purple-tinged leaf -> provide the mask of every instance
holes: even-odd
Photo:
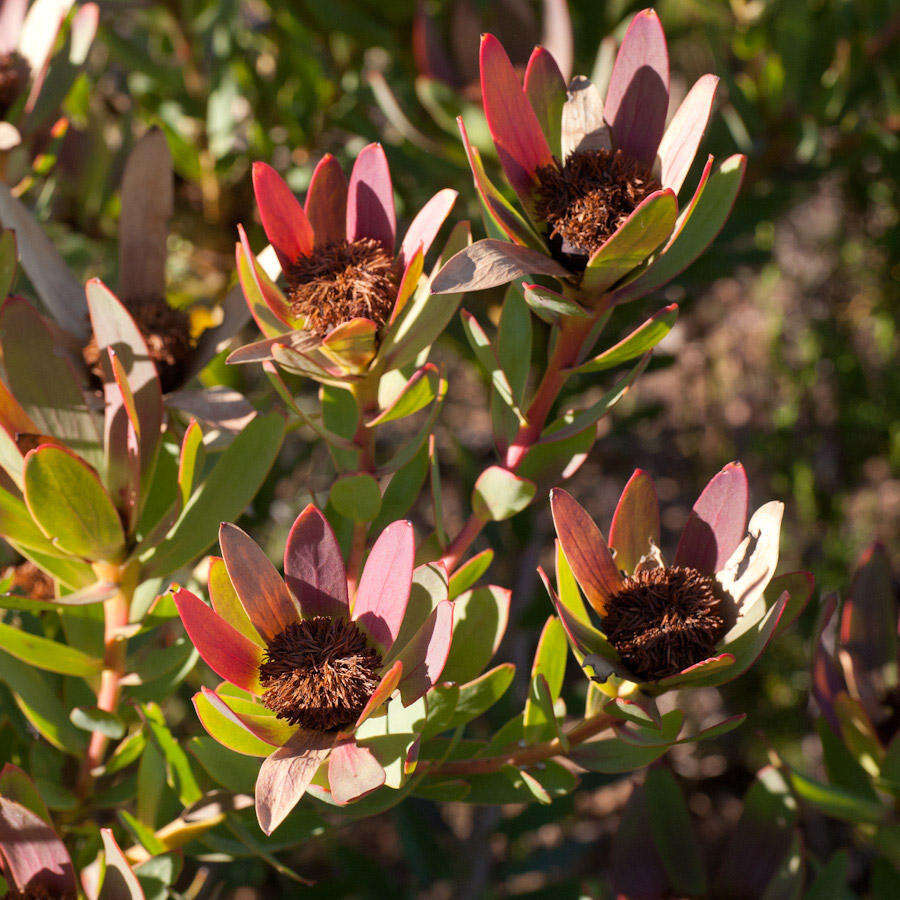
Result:
[[[661,168],[660,181],[663,187],[671,189],[677,196],[690,169],[711,115],[719,80],[716,76],[707,74],[700,77],[692,87],[672,119],[663,136],[658,152]]]
[[[615,147],[646,165],[653,164],[664,131],[669,92],[669,63],[665,36],[655,10],[647,9],[636,14],[627,30],[615,62],[605,100],[604,117],[611,127]]]
[[[327,757],[335,741],[335,735],[298,730],[289,743],[276,751],[263,762],[256,784],[256,810],[259,824],[265,835],[270,835],[293,809],[303,796],[321,764]]]
[[[261,162],[255,162],[252,171],[253,186],[263,227],[270,242],[275,249],[283,268],[303,257],[311,255],[314,245],[314,233],[306,214],[298,201],[280,175],[270,166]]]
[[[149,298],[162,299],[166,296],[166,270],[168,229],[174,202],[174,181],[172,157],[163,131],[153,127],[139,139],[127,158],[122,178],[121,193],[121,208],[118,225],[119,295],[126,306],[133,302],[145,301]]]
[[[485,114],[498,156],[507,178],[527,209],[532,206],[532,196],[536,183],[538,168],[556,165],[537,117],[500,42],[492,34],[484,34],[481,39],[480,60],[482,96]]]
[[[314,233],[315,247],[320,247],[332,242],[338,242],[344,239],[346,235],[347,181],[340,164],[334,156],[328,153],[320,160],[312,174],[305,202],[305,212]]]
[[[527,66],[524,79],[524,91],[535,113],[543,133],[552,152],[557,158],[564,159],[561,150],[561,134],[563,109],[567,96],[566,81],[554,57],[546,47],[535,47]]]
[[[432,282],[431,289],[433,294],[456,293],[491,288],[521,278],[537,275],[548,275],[566,280],[572,274],[549,256],[527,247],[492,239],[483,239],[460,251],[447,262]]]
[[[631,573],[642,557],[651,552],[651,544],[658,546],[660,542],[660,522],[658,498],[651,476],[638,468],[629,479],[618,502],[610,527],[609,546],[616,551],[614,562],[618,569]]]
[[[445,188],[434,195],[422,208],[411,223],[405,235],[399,251],[399,259],[407,265],[421,246],[423,255],[427,254],[440,229],[450,212],[458,196],[458,192],[449,188]]]
[[[351,173],[348,190],[347,206],[346,237],[349,242],[369,237],[379,241],[389,254],[393,254],[396,234],[396,219],[391,178],[387,160],[380,143],[371,143],[358,154]]]
[[[722,568],[740,544],[746,533],[749,497],[749,489],[745,470],[738,461],[725,466],[707,485],[694,505],[680,538],[673,565],[691,567],[708,574],[714,574]]]
[[[604,613],[607,601],[623,584],[622,578],[600,530],[582,506],[564,490],[555,487],[550,493],[551,509],[558,538],[564,554],[590,605],[600,614]]]
[[[86,286],[87,303],[96,342],[102,358],[106,349],[114,351],[126,376],[133,400],[137,418],[135,429],[140,437],[140,469],[142,482],[146,483],[155,464],[163,422],[163,404],[159,377],[143,336],[125,307],[99,279],[91,279]],[[106,402],[113,410],[107,409],[107,435],[125,430],[121,419],[127,413],[112,391],[106,391]]]
[[[239,241],[236,245],[236,258],[239,283],[248,308],[263,334],[271,338],[284,332],[286,327],[292,329],[301,328],[304,321],[302,317],[294,316],[285,296],[261,266],[250,249],[248,238],[242,226],[238,224]]]
[[[269,642],[301,617],[298,606],[281,577],[260,547],[241,529],[230,523],[223,523],[219,530],[219,542],[230,579],[252,623],[264,640]]]
[[[263,649],[227,622],[192,593],[184,588],[173,592],[173,598],[188,636],[204,660],[216,674],[238,687],[255,694],[260,694],[259,669],[263,659]]]
[[[463,118],[459,117],[457,121],[475,186],[485,213],[497,229],[506,235],[509,240],[516,244],[527,246],[540,252],[544,250],[544,244],[531,225],[507,199],[492,182],[486,172],[478,149],[471,144]]]
[[[325,517],[314,505],[309,504],[296,519],[287,538],[284,559],[284,571],[287,584],[299,603],[301,612],[305,618],[319,615],[336,616],[348,616],[349,604],[346,573],[339,545],[332,529]]]
[[[454,604],[448,601],[441,601],[398,656],[403,665],[403,677],[399,683],[400,697],[404,706],[408,706],[428,691],[437,681],[443,671],[449,655],[453,632]]]
[[[382,786],[385,782],[386,772],[369,749],[359,745],[351,739],[337,743],[328,758],[328,782],[332,797],[338,805],[343,805],[360,798]]]
[[[415,553],[413,529],[410,522],[402,520],[388,526],[378,538],[365,564],[352,610],[352,618],[367,634],[382,653],[389,652],[400,630],[409,598]]]
[[[75,897],[77,890],[74,868],[66,848],[51,826],[32,810],[6,797],[0,797],[0,854],[4,876],[12,890],[24,897],[33,896]]]

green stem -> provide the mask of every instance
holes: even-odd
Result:
[[[379,375],[352,383],[350,389],[355,398],[359,413],[359,420],[352,442],[358,450],[358,460],[356,474],[375,474],[374,447],[374,430],[366,424],[368,420],[377,407],[377,392]],[[366,549],[369,523],[359,522],[354,525],[353,534],[347,568],[348,576],[348,589],[352,603],[357,591]]]

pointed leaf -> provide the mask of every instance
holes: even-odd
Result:
[[[668,105],[669,83],[669,64],[665,37],[656,11],[648,9],[636,14],[627,31],[615,62],[605,100],[604,117],[611,127],[615,146],[646,165],[653,164],[663,133]]]
[[[382,653],[389,651],[400,630],[409,598],[415,551],[412,525],[408,521],[402,520],[391,524],[379,537],[371,551],[364,567],[352,612],[352,618],[367,634]]]
[[[399,684],[401,701],[404,706],[408,706],[427,692],[437,681],[444,669],[450,652],[453,629],[454,605],[447,601],[441,601],[398,656],[403,665],[403,676]]]
[[[266,235],[279,257],[283,268],[301,257],[309,256],[313,253],[314,237],[313,230],[302,207],[280,175],[271,166],[257,161],[253,166],[253,186],[260,215]]]
[[[660,523],[658,499],[652,478],[645,472],[637,468],[627,483],[618,502],[610,528],[609,546],[616,551],[615,564],[621,570],[631,573],[642,557],[650,552],[651,545],[660,546]]]
[[[729,559],[745,536],[748,511],[749,491],[745,469],[739,462],[733,462],[724,467],[707,485],[694,505],[690,516],[682,532],[673,565],[689,566],[705,573],[712,574],[719,571]]]
[[[690,90],[672,119],[663,136],[658,152],[661,168],[660,182],[664,187],[672,189],[677,196],[690,169],[711,115],[719,80],[716,76],[707,74],[700,77]]]
[[[389,254],[393,254],[396,230],[396,220],[390,171],[384,151],[379,143],[371,143],[358,154],[352,170],[348,188],[346,234],[348,242],[370,237],[379,241]]]
[[[522,478],[500,466],[491,466],[480,475],[473,489],[471,500],[473,512],[485,521],[502,521],[515,515],[529,505],[536,491],[536,485],[527,479]]]
[[[607,601],[622,586],[622,578],[601,532],[585,510],[565,491],[555,487],[550,494],[552,515],[561,547],[589,603],[600,615],[604,613]]]
[[[63,550],[92,561],[119,559],[125,547],[125,537],[118,514],[95,472],[81,459],[66,449],[50,445],[44,445],[29,452],[25,461],[25,499],[32,516],[44,532]]]
[[[407,265],[417,251],[421,246],[423,255],[427,255],[429,249],[450,212],[458,196],[458,192],[449,188],[445,188],[434,195],[422,208],[411,223],[405,235],[399,251],[399,259]]]
[[[305,202],[305,212],[313,231],[317,248],[329,243],[344,240],[346,232],[347,182],[338,160],[329,153],[320,160],[312,174]]]
[[[561,150],[561,135],[563,108],[566,101],[566,82],[555,59],[549,49],[539,46],[534,49],[528,62],[524,79],[524,89],[552,153],[561,160],[566,159]]]

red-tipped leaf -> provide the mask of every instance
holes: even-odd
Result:
[[[658,152],[661,166],[660,180],[662,185],[678,193],[690,169],[710,118],[719,81],[715,75],[707,74],[700,77],[692,87],[672,119],[661,141]]]
[[[396,220],[391,177],[385,153],[380,144],[373,143],[364,148],[357,157],[352,170],[348,190],[346,228],[346,237],[349,242],[364,238],[372,238],[379,241],[388,253],[393,254],[396,231]]]
[[[315,246],[320,247],[330,242],[342,241],[346,235],[347,181],[342,169],[336,158],[329,153],[324,156],[317,165],[311,178],[305,202],[305,211],[314,233]]]
[[[651,475],[637,468],[627,483],[618,502],[610,528],[608,545],[616,551],[615,564],[621,570],[631,573],[641,557],[650,552],[651,542],[658,546],[660,541],[660,521],[658,499]]]
[[[458,192],[452,189],[445,188],[434,195],[422,208],[411,223],[405,235],[398,255],[405,266],[409,263],[417,251],[421,247],[423,256],[427,254],[430,247],[451,210],[458,196]]]
[[[669,64],[665,37],[658,16],[654,10],[646,9],[636,14],[625,35],[613,68],[604,106],[604,118],[611,128],[615,146],[637,160],[649,165],[654,161],[664,130],[668,104],[669,78]]]
[[[289,533],[285,549],[284,566],[285,578],[290,589],[299,603],[302,614],[306,617],[321,615],[336,616],[346,616],[349,611],[346,571],[340,549],[333,531],[325,516],[313,505],[309,504],[296,519]]]
[[[262,162],[255,162],[253,166],[253,185],[263,227],[270,242],[277,252],[283,268],[301,257],[312,255],[314,244],[313,229],[301,205],[279,174],[270,166]]]

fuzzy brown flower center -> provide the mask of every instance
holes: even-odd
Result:
[[[356,624],[348,620],[318,616],[299,622],[293,623],[270,642],[260,672],[264,705],[291,724],[318,731],[333,731],[353,723],[360,714],[379,683],[380,654],[369,647],[365,637]]]
[[[53,581],[45,572],[32,562],[27,560],[13,567],[11,588],[12,592],[33,600],[52,601],[55,597],[55,590]]]
[[[588,259],[616,230],[648,195],[660,189],[660,184],[647,167],[619,151],[599,150],[577,150],[569,155],[562,167],[546,165],[537,170],[538,186],[536,197],[536,214],[547,222],[550,247],[562,263],[574,271],[582,272]]]
[[[0,114],[5,114],[19,97],[27,82],[30,71],[27,61],[16,51],[12,51],[0,56]]]
[[[379,241],[368,237],[354,241],[336,241],[317,248],[311,257],[301,257],[287,268],[286,275],[288,299],[294,314],[305,318],[307,329],[323,336],[337,326],[354,318],[363,317],[371,319],[379,326],[386,322],[393,308],[402,273],[399,261],[390,255]]]
[[[172,307],[164,298],[152,297],[136,300],[127,300],[126,305],[146,343],[150,357],[156,366],[163,392],[167,393],[176,389],[183,383],[195,347],[191,334],[189,316],[183,310]],[[94,337],[83,350],[83,357],[92,374],[102,381],[105,353],[101,354]]]
[[[623,586],[608,602],[603,621],[604,632],[627,668],[643,681],[655,681],[674,674],[712,655],[716,641],[723,635],[726,624],[721,591],[713,578],[689,567],[676,566],[642,571],[626,580]]]

